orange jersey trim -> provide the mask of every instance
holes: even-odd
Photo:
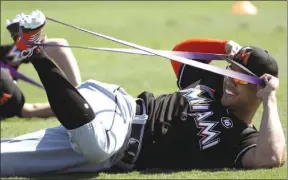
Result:
[[[225,44],[229,41],[225,40],[208,39],[204,38],[194,38],[179,43],[171,50],[176,51],[196,52],[207,53],[222,54],[226,54],[225,48]],[[171,64],[175,73],[176,77],[178,77],[180,69],[182,65],[182,63],[172,60],[171,59]],[[209,64],[211,62],[210,60]]]

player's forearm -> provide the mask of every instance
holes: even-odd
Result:
[[[263,100],[263,112],[262,119],[260,127],[259,136],[257,141],[257,145],[255,153],[255,160],[263,167],[270,167],[281,166],[285,162],[286,156],[285,138],[282,127],[280,119],[278,114],[277,101],[276,97],[275,92],[273,92]]]
[[[22,117],[30,118],[32,117],[36,117],[47,118],[53,116],[54,116],[54,114],[49,104],[50,103],[39,103],[31,104],[25,103],[24,105],[21,113]]]

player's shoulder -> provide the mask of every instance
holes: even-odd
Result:
[[[258,131],[257,129],[254,125],[250,125],[246,123],[238,118],[232,113],[227,109],[225,109],[226,113],[225,112],[225,116],[222,117],[220,121],[221,121],[222,125],[225,126],[231,124],[232,124],[233,128],[233,131],[237,134],[241,135],[242,136],[246,136],[247,134],[256,133],[257,135]]]

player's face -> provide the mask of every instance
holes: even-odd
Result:
[[[223,97],[222,95],[221,101],[222,105],[229,108],[230,109],[236,109],[240,108],[242,109],[249,106],[249,105],[253,104],[253,102],[257,100],[256,94],[257,90],[257,86],[252,84],[243,84],[237,83],[234,79],[229,77],[225,77],[223,83]],[[237,67],[233,67],[233,65],[232,64],[232,69],[244,73],[246,73],[242,71]]]

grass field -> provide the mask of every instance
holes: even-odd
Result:
[[[91,30],[156,49],[171,49],[177,43],[188,38],[201,37],[233,40],[243,45],[253,45],[265,48],[278,60],[280,71],[280,87],[277,95],[280,117],[286,135],[287,119],[287,30],[287,2],[265,2],[257,1],[253,2],[260,12],[255,16],[231,15],[231,7],[235,2],[231,1],[223,2],[212,1],[198,2],[153,2],[149,1],[133,2],[119,2],[115,1],[99,2],[79,2],[75,1],[69,2],[29,2],[21,1],[15,2],[1,1],[1,44],[12,42],[10,36],[6,30],[4,25],[6,18],[13,18],[16,14],[21,12],[28,13],[32,10],[38,9],[43,11],[47,16],[53,18]],[[144,90],[153,92],[157,94],[173,92],[177,89],[174,75],[168,60],[157,57],[149,57],[74,49],[72,49],[78,61],[82,77],[82,80],[93,79],[121,85],[134,97]],[[287,165],[280,168],[261,170],[237,171],[233,170],[209,171],[200,171],[196,170],[176,172],[135,172],[119,174],[112,174],[106,173],[63,176],[67,178],[84,177],[105,179],[119,178],[129,178],[134,179],[138,178],[157,179],[167,178],[214,179],[287,179]],[[71,45],[79,45],[109,47],[124,47],[49,21],[44,30],[49,37],[62,37],[67,39]],[[44,128],[51,127],[59,124],[54,118],[46,119],[26,119],[12,118],[1,122],[1,137],[12,137]],[[43,91],[20,80],[19,85],[25,93],[27,102],[43,102],[47,100]],[[40,82],[31,64],[21,66],[20,71]],[[260,109],[256,117],[256,127],[259,127],[261,115]],[[60,179],[60,175],[52,178]]]

